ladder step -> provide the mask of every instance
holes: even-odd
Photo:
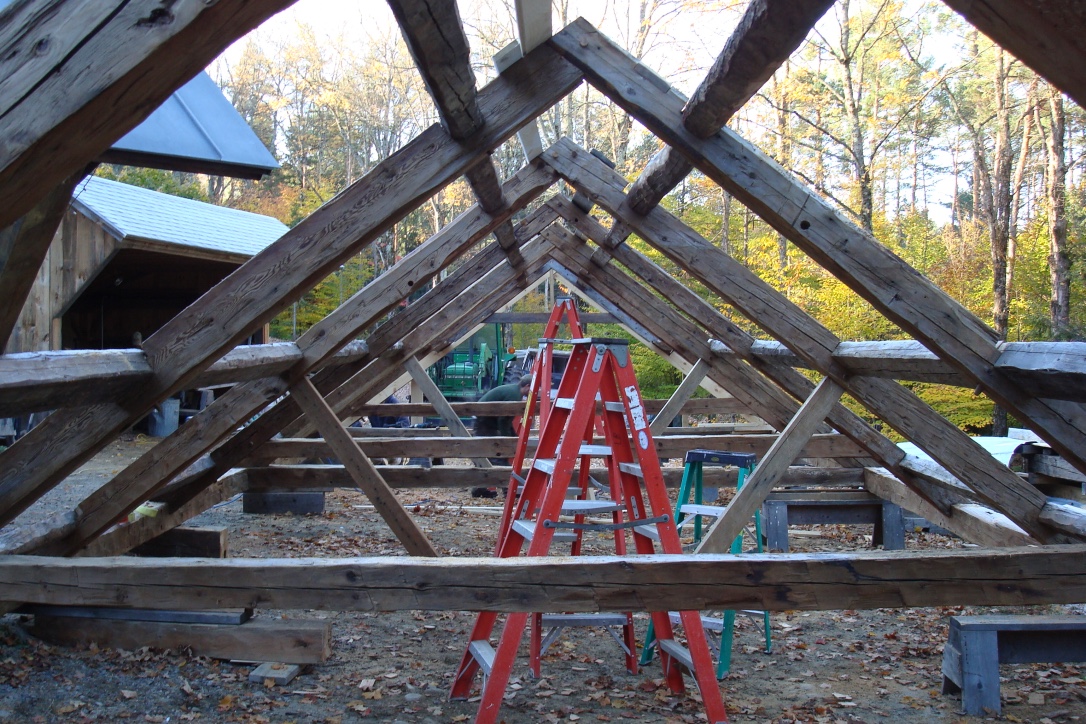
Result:
[[[605,402],[605,410],[612,412],[618,412],[625,413],[625,408],[623,402]]]
[[[495,650],[488,640],[474,640],[469,643],[468,651],[479,665],[486,676],[489,676],[492,670],[496,654]]]
[[[533,467],[538,470],[547,474],[553,474],[556,464],[556,460],[552,458],[549,459],[545,458],[538,458],[533,461]]]
[[[577,613],[575,614],[543,614],[542,623],[546,626],[579,627],[625,626],[628,622],[626,615],[617,613]]]
[[[635,463],[620,463],[619,465],[620,471],[629,474],[631,474],[637,477],[644,478],[644,474],[639,464]]]
[[[579,455],[585,456],[602,457],[609,456],[613,453],[611,447],[607,445],[587,444],[581,444],[579,451]]]
[[[716,506],[699,504],[685,504],[680,507],[679,512],[689,516],[721,517],[725,513],[726,508],[720,506]]]
[[[656,525],[648,524],[646,525],[639,525],[634,527],[635,532],[652,540],[658,542],[660,541],[660,536]]]
[[[522,536],[525,540],[529,541],[533,540],[536,525],[536,521],[516,520],[512,524],[512,529]],[[552,540],[555,542],[572,542],[576,540],[577,536],[575,532],[558,530],[554,532]]]
[[[570,499],[563,502],[561,512],[569,514],[591,514],[608,513],[623,510],[623,506],[608,500],[578,500]]]
[[[554,401],[554,407],[562,409],[572,410],[574,401],[573,398],[556,398]]]
[[[658,647],[685,667],[691,672],[694,672],[694,667],[692,657],[688,650],[673,639],[660,639],[657,643]]]

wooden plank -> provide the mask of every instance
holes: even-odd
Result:
[[[1080,61],[1086,54],[1086,43],[1082,32],[1086,22],[1082,7],[1076,3],[1052,3],[1041,0],[943,0],[947,4],[982,32],[1073,98],[1081,106],[1086,106],[1086,74]]]
[[[488,470],[484,470],[459,466],[376,466],[383,477],[393,489],[496,487],[508,482],[511,468],[507,466],[495,466]],[[354,487],[354,482],[341,466],[313,465],[277,465],[270,467],[253,467],[245,469],[251,490],[318,489]],[[863,468],[826,468],[792,467],[780,479],[780,485],[855,485],[863,482]],[[711,467],[703,470],[704,484],[709,487],[735,487],[737,478],[737,470]],[[668,487],[678,488],[681,483],[683,468],[662,468],[664,479]],[[594,468],[589,473],[598,481],[607,485],[608,471],[603,467]]]
[[[971,489],[985,502],[991,504],[1042,541],[1058,535],[1036,520],[1045,497],[1029,486],[911,392],[889,380],[849,377],[831,355],[841,340],[780,293],[660,207],[643,217],[625,212],[621,190],[601,183],[610,170],[565,140],[543,154],[572,185],[589,190],[600,205],[623,218],[646,240],[750,319],[754,320],[771,334],[808,359],[809,363],[839,383],[856,399],[970,485]],[[628,62],[623,57],[611,59],[620,66]]]
[[[190,527],[178,526],[133,549],[133,555],[148,557],[183,557],[224,558],[228,557],[227,529],[223,527]]]
[[[540,47],[482,90],[478,100],[489,122],[467,142],[457,142],[436,126],[423,133],[224,280],[143,343],[155,374],[154,383],[113,404],[104,404],[53,415],[0,456],[0,522],[6,522],[107,443],[111,437],[144,415],[157,401],[184,387],[203,369],[289,303],[408,212],[475,163],[527,121],[555,103],[580,80],[580,74],[548,47]],[[347,341],[342,338],[326,349],[318,342],[313,345],[314,365]],[[409,265],[420,278],[429,278],[435,270]]]
[[[486,117],[478,103],[474,76],[470,64],[470,50],[464,34],[455,0],[389,0],[389,5],[395,17],[416,65],[450,135],[459,140],[467,138],[483,127]]]
[[[725,128],[708,140],[699,139],[680,126],[682,99],[648,69],[636,63],[583,20],[577,20],[550,41],[583,70],[590,81],[662,139],[682,152],[692,163],[908,333],[971,377],[986,393],[1041,436],[1082,471],[1086,471],[1086,419],[1076,405],[1037,398],[1009,380],[992,366],[999,355],[994,332],[964,307],[809,190],[787,175],[778,165]],[[788,344],[799,353],[803,345]]]
[[[331,623],[327,621],[253,619],[241,625],[221,625],[90,619],[38,615],[30,632],[33,636],[57,645],[86,646],[95,642],[101,647],[134,650],[147,646],[163,649],[190,649],[193,655],[229,660],[256,661],[275,661],[298,664],[320,664],[331,656]]]
[[[1086,510],[1077,506],[1053,501],[1048,501],[1042,509],[1039,517],[1042,522],[1076,537],[1086,537]]]
[[[368,455],[374,457],[441,457],[460,458],[483,457],[512,457],[517,438],[508,437],[420,437],[416,438],[354,439],[359,447]],[[682,458],[689,449],[716,449],[755,454],[762,458],[778,438],[776,434],[726,435],[670,435],[653,438],[659,458]],[[245,459],[248,464],[265,463],[279,459],[328,457],[332,454],[324,440],[309,438],[272,440]],[[827,458],[867,457],[867,453],[844,435],[829,433],[812,435],[802,449],[802,457]],[[537,438],[529,438],[529,450],[534,450]]]
[[[752,518],[779,479],[807,444],[813,433],[842,395],[844,389],[828,378],[824,378],[761,460],[753,473],[729,504],[725,513],[713,523],[694,553],[724,553],[729,550],[733,541]]]
[[[168,7],[158,0],[88,2],[84,0],[58,0],[47,4],[23,2],[5,9],[5,22],[0,39],[0,127],[0,229],[10,225],[70,174],[81,169],[150,114],[176,90],[242,36],[291,3],[287,0],[170,3]]]
[[[650,425],[650,431],[654,437],[659,435],[663,429],[669,426],[671,421],[679,414],[683,407],[687,403],[709,371],[709,366],[699,359],[694,366],[686,375],[683,380]]]
[[[0,557],[0,598],[26,603],[61,605],[115,605],[117,601],[141,608],[248,608],[386,611],[391,610],[472,610],[562,612],[695,609],[822,610],[971,605],[1016,605],[1077,603],[1086,600],[1086,545],[989,549],[966,549],[914,552],[862,552],[744,556],[721,555],[596,557],[458,558],[384,557],[333,559],[184,559]]]
[[[864,487],[871,492],[912,512],[970,542],[991,547],[1033,545],[1038,543],[1001,513],[980,506],[956,505],[946,512],[922,498],[884,468],[866,468],[864,479]]]
[[[676,414],[698,415],[727,414],[741,411],[746,408],[741,407],[733,398],[721,398],[713,397],[686,400]],[[524,404],[513,402],[456,402],[450,403],[455,414],[461,417],[479,415],[516,415],[523,411]],[[432,414],[433,408],[427,403],[400,403],[398,404],[365,404],[352,407],[352,413],[358,415],[383,414],[399,416],[414,416]],[[661,399],[643,400],[643,405],[649,414],[656,415],[660,413],[668,401]],[[385,430],[378,435],[387,433],[396,436],[412,435],[414,431]],[[359,433],[356,428],[352,433]],[[597,408],[602,410],[602,404]]]
[[[17,321],[67,208],[75,185],[86,175],[81,171],[63,180],[40,200],[22,217],[0,232],[0,288],[5,291],[0,297],[0,352],[6,347]]]
[[[304,377],[291,388],[291,394],[309,417],[314,421],[352,477],[374,505],[396,536],[411,555],[437,557],[437,552],[413,519],[407,512],[366,455],[344,428],[337,417],[308,378]]]
[[[75,528],[79,515],[78,509],[59,512],[45,519],[26,526],[5,528],[0,534],[0,554],[31,553],[38,545],[61,539],[68,535]]]

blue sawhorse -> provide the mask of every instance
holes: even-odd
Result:
[[[737,491],[741,489],[747,477],[752,473],[756,463],[755,454],[707,450],[690,450],[684,459],[684,472],[676,502],[675,515],[676,526],[680,528],[692,522],[694,527],[694,542],[699,542],[702,535],[702,517],[718,518],[727,509],[714,505],[703,505],[703,465],[733,466],[738,468]],[[719,680],[730,671],[732,643],[736,610],[725,610],[722,619],[703,618],[704,628],[721,631],[718,663],[716,673]],[[650,623],[640,661],[641,666],[651,662],[655,646],[654,630]],[[772,650],[769,611],[742,611],[746,614],[763,617],[766,652]],[[754,516],[756,552],[763,553],[760,513],[756,511]],[[742,533],[731,544],[730,552],[735,554],[743,552]],[[688,502],[693,495],[693,503]]]

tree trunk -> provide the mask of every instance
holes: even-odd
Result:
[[[1058,339],[1066,335],[1070,324],[1069,316],[1070,300],[1070,261],[1067,251],[1067,221],[1065,211],[1065,187],[1066,167],[1064,147],[1065,143],[1065,115],[1062,94],[1053,87],[1049,95],[1049,107],[1051,127],[1048,137],[1048,220],[1050,243],[1050,251],[1048,259],[1051,285],[1050,311],[1053,337]]]

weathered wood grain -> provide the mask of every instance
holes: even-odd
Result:
[[[486,118],[478,103],[474,76],[470,64],[470,48],[462,27],[455,0],[387,0],[410,52],[448,132],[455,139],[461,140],[467,138],[484,126]]]
[[[103,605],[175,609],[254,608],[381,611],[398,610],[473,610],[563,612],[694,609],[829,610],[964,605],[1016,605],[1076,603],[1086,599],[1086,545],[976,550],[808,554],[597,557],[508,559],[391,557],[340,559],[186,559],[82,558],[73,560],[33,556],[0,556],[0,599],[36,604]]]

